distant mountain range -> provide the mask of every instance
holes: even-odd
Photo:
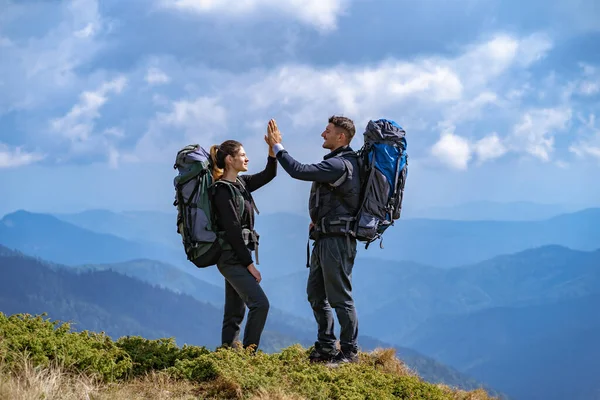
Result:
[[[434,318],[428,321],[412,334],[414,341],[410,344],[420,351],[490,384],[508,394],[511,398],[536,400],[549,399],[600,399],[600,346],[597,341],[600,336],[600,293],[591,294],[580,297],[563,299],[541,305],[514,307],[499,307],[486,309],[470,314]]]
[[[438,267],[453,267],[480,262],[499,255],[513,253],[536,247],[548,245],[560,245],[577,250],[589,251],[600,247],[600,208],[592,208],[537,221],[466,221],[419,219],[401,219],[384,234],[383,250],[376,241],[366,251],[363,244],[359,248],[359,258],[411,261]],[[259,254],[261,263],[271,276],[278,277],[303,270],[306,263],[306,249],[309,218],[290,214],[258,215],[256,226],[261,236]],[[185,259],[175,244],[180,240],[173,226],[168,229],[165,214],[146,213],[143,224],[133,227],[140,218],[129,219],[129,231],[142,232],[152,230],[164,235],[161,247],[172,249],[179,257],[176,262],[172,259],[163,260],[179,267]],[[76,222],[80,227],[93,227],[96,219],[85,213],[63,218]],[[121,228],[121,224],[108,222],[119,220],[119,213],[112,217],[105,217],[106,224],[101,228],[114,236]],[[144,254],[138,258],[156,258]],[[147,236],[137,236],[138,243]],[[218,277],[207,277],[211,282]],[[2,227],[0,222],[0,240]],[[124,236],[137,237],[133,234]],[[160,237],[155,233],[155,240]]]
[[[566,387],[576,384],[580,390],[570,392],[570,399],[587,398],[589,391],[600,386],[589,382],[585,372],[562,382],[558,369],[546,368],[538,361],[546,351],[557,351],[556,358],[566,365],[596,368],[583,349],[569,353],[570,342],[577,340],[582,349],[595,346],[589,338],[600,334],[595,327],[600,316],[589,312],[600,289],[600,209],[587,209],[538,221],[461,221],[414,219],[401,220],[385,234],[383,251],[376,243],[366,251],[360,248],[353,275],[355,297],[360,319],[361,340],[368,344],[378,340],[398,346],[409,346],[487,382],[517,399],[543,397],[553,400]],[[0,222],[0,242],[36,256],[83,270],[113,269],[151,284],[189,294],[193,301],[218,301],[219,291],[213,286],[222,287],[223,279],[216,268],[197,269],[176,249],[167,243],[149,243],[117,236],[112,231],[120,228],[107,223],[102,234],[49,216],[23,212],[6,215]],[[288,322],[265,336],[274,335],[272,344],[296,339],[305,320],[314,321],[306,297],[306,235],[308,220],[295,214],[259,215],[257,227],[261,235],[260,257],[264,288],[282,320]],[[569,329],[564,323],[567,314],[589,322],[589,331]],[[120,314],[94,308],[100,322],[127,326],[124,321],[114,321]],[[530,370],[529,378],[504,372],[512,362]],[[523,388],[524,382],[540,380],[545,374],[556,386]],[[540,347],[533,346],[532,337],[542,329],[551,336],[540,336]],[[143,231],[130,226],[132,233]],[[545,327],[536,329],[537,320]],[[469,331],[462,332],[462,323]],[[145,222],[152,221],[149,213]]]
[[[6,314],[23,313],[37,314],[47,312],[49,318],[74,322],[77,330],[103,331],[114,338],[126,335],[142,335],[147,338],[174,337],[179,345],[186,343],[206,346],[212,348],[219,345],[222,309],[196,299],[189,295],[176,293],[117,272],[120,266],[131,272],[132,268],[125,265],[94,267],[70,267],[35,259],[0,245],[0,310]],[[364,350],[371,350],[377,347],[394,347],[401,358],[427,380],[468,388],[475,388],[482,385],[465,375],[411,349],[391,345],[367,336],[363,336],[362,346]],[[274,351],[295,343],[310,346],[314,340],[315,328],[310,321],[303,321],[274,309],[269,316],[260,348],[267,351]]]
[[[28,254],[57,262],[71,265],[85,263],[109,263],[138,258],[149,258],[167,261],[181,256],[178,252],[161,245],[129,240],[110,234],[102,233],[79,227],[50,215],[33,213],[25,211],[18,211],[3,217],[0,221],[0,243],[20,250]]]
[[[556,204],[543,204],[523,201],[513,202],[475,201],[445,207],[409,208],[403,211],[403,218],[418,218],[452,220],[471,221],[531,221],[548,219],[561,214],[576,212],[584,207],[579,207]]]
[[[199,301],[208,302],[220,306],[224,303],[224,289],[198,278],[190,273],[169,264],[149,259],[137,259],[134,260],[110,264],[88,264],[80,266],[75,266],[70,269],[78,273],[84,273],[92,271],[112,271],[141,280],[151,285],[168,289],[176,293],[182,293],[190,295]]]
[[[167,238],[164,244],[130,240],[105,231],[101,233],[69,223],[51,215],[34,213],[21,210],[4,216],[0,221],[0,243],[28,254],[46,260],[67,265],[98,264],[109,264],[142,259],[150,259],[169,264],[217,285],[223,285],[223,277],[214,269],[206,269],[202,271],[189,262],[181,249],[175,249]],[[146,224],[154,225],[150,217],[135,228],[134,220],[138,222],[142,220],[137,218],[130,221],[130,231],[141,231],[145,229],[161,233],[159,229],[149,228]],[[106,226],[113,226],[114,221],[119,221],[119,217],[109,218],[107,214],[103,214],[106,218]],[[92,213],[92,220],[96,222],[97,214]],[[121,225],[117,224],[113,230],[120,229]],[[94,226],[90,221],[90,227]],[[168,237],[167,231],[164,236]]]
[[[51,214],[61,220],[91,231],[112,235],[132,241],[157,244],[163,246],[171,247],[179,251],[181,248],[181,238],[176,232],[176,212],[170,213],[165,212],[143,211],[115,212],[104,210],[87,210],[82,212],[69,214],[65,213]]]

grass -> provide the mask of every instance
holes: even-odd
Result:
[[[393,349],[378,349],[369,353],[360,353],[360,362],[332,368],[307,362],[310,349],[295,345],[272,354],[239,349],[220,349],[210,351],[203,347],[189,346],[177,347],[172,339],[149,340],[139,337],[126,337],[113,341],[99,333],[71,333],[67,326],[44,320],[39,316],[21,315],[6,317],[0,313],[0,398],[21,399],[196,399],[280,400],[323,399],[381,399],[486,400],[491,398],[482,389],[468,392],[425,382],[397,358]]]

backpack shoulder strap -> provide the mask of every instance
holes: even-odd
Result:
[[[343,184],[346,180],[353,172],[354,168],[352,164],[346,157],[348,156],[352,157],[356,157],[358,155],[353,151],[346,152],[342,153],[338,156],[341,159],[345,166],[345,170],[343,174],[334,182],[329,184],[331,187],[336,188]]]
[[[260,214],[260,213],[255,203],[252,195],[250,191],[248,191],[242,179],[239,178],[239,176],[236,178],[239,183],[244,189],[245,193],[248,195],[249,199],[250,202],[256,214]]]
[[[213,195],[217,185],[224,185],[228,187],[230,191],[232,197],[235,201],[238,207],[238,212],[241,219],[241,215],[242,216],[245,209],[244,199],[242,194],[236,186],[232,183],[223,179],[219,179],[212,184]]]

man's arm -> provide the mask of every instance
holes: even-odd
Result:
[[[321,162],[317,164],[302,164],[295,160],[283,147],[281,143],[281,133],[278,128],[275,120],[271,119],[268,124],[265,140],[272,147],[272,151],[283,168],[291,177],[300,180],[324,183],[333,183],[343,176],[345,169],[345,164],[340,158],[333,158]]]
[[[338,158],[334,158],[315,164],[303,164],[295,160],[283,147],[279,142],[273,148],[277,158],[282,167],[292,178],[300,180],[327,183],[332,183],[339,179],[345,173],[345,166],[342,160]]]

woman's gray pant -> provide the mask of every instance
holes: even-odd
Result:
[[[244,318],[246,305],[249,310],[248,318],[244,332],[243,347],[254,345],[258,348],[267,317],[270,305],[265,293],[246,267],[236,262],[235,256],[232,251],[224,251],[217,265],[218,269],[225,278],[225,298],[224,315],[222,329],[222,345],[231,346],[239,340],[240,328]]]

